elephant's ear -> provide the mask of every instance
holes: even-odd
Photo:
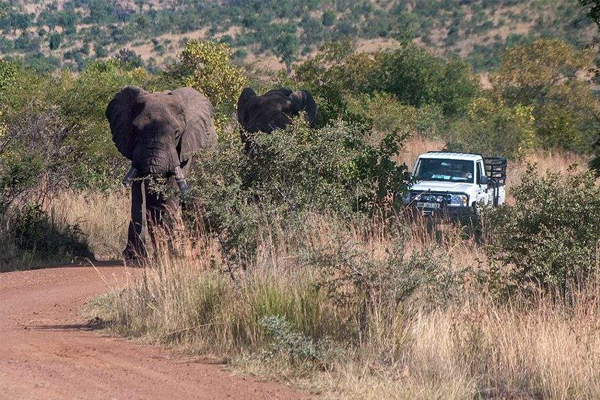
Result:
[[[127,86],[114,96],[114,97],[108,105],[106,110],[105,115],[108,120],[112,134],[112,139],[120,153],[127,158],[131,160],[132,156],[137,140],[132,129],[132,123],[134,115],[133,106],[137,98],[146,93],[143,89],[133,86]]]
[[[245,125],[245,116],[246,102],[251,98],[255,97],[256,95],[255,91],[251,88],[247,87],[242,92],[238,100],[237,109],[238,121],[241,126]]]
[[[310,92],[302,90],[304,91],[298,91],[291,94],[290,97],[294,105],[295,112],[306,112],[306,117],[311,127],[314,127],[316,122],[317,116],[317,105],[315,101]]]
[[[217,136],[213,120],[214,114],[214,108],[207,98],[192,88],[185,87],[173,91],[172,94],[178,98],[181,104],[185,121],[185,127],[180,140],[180,149],[179,156],[181,162],[189,160],[194,153],[203,150],[208,149],[216,143]]]

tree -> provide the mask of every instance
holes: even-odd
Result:
[[[49,45],[50,50],[55,50],[59,48],[63,41],[63,35],[59,33],[55,33],[50,36]]]
[[[143,12],[144,5],[146,4],[146,0],[135,0],[134,3],[138,6],[140,14],[141,13]]]
[[[482,153],[482,154],[515,158],[520,158],[530,149],[534,146],[536,139],[535,135],[533,111],[532,107],[519,105],[512,107],[507,106],[504,102],[488,97],[480,97],[472,101],[467,108],[466,117],[455,122],[451,127],[451,136],[447,146],[452,150]]]
[[[7,88],[14,79],[15,75],[17,71],[17,66],[11,62],[0,60],[0,109],[3,105],[3,97],[5,89]]]
[[[180,56],[181,62],[172,66],[166,74],[166,78],[168,86],[182,85],[192,87],[205,95],[211,102],[216,110],[216,124],[218,129],[223,128],[234,111],[237,103],[238,98],[244,87],[248,85],[248,80],[244,73],[243,69],[234,65],[231,60],[231,50],[226,44],[207,41],[189,40]]]
[[[285,63],[288,73],[290,73],[293,61],[294,61],[299,50],[299,46],[298,39],[295,34],[289,33],[282,33],[277,39],[275,43],[275,53],[280,57],[281,61]]]
[[[7,29],[12,29],[14,35],[17,30],[25,31],[33,22],[33,14],[30,14],[18,12],[6,12],[3,18],[0,18],[0,27]]]
[[[133,50],[127,49],[121,49],[115,58],[121,62],[122,64],[129,65],[133,67],[141,67],[143,63],[141,57],[136,54]]]
[[[600,28],[600,0],[579,0],[579,3],[586,8],[588,12],[587,13],[589,18],[591,18]]]
[[[462,60],[454,59],[449,61],[434,55],[411,43],[405,43],[398,49],[390,52],[356,53],[351,41],[345,40],[339,42],[327,43],[314,58],[296,66],[296,78],[303,87],[307,87],[320,98],[319,104],[322,115],[326,119],[335,117],[346,112],[346,99],[348,95],[386,93],[392,94],[401,103],[418,108],[428,105],[440,106],[446,115],[454,115],[463,113],[470,102],[479,92],[479,83],[469,67]]]
[[[600,0],[579,0],[580,4],[587,8],[588,12],[588,16],[596,23],[600,30]],[[595,150],[595,154],[594,158],[590,162],[590,169],[595,171],[596,175],[600,177],[600,131],[597,136],[597,140],[594,145]]]
[[[336,14],[331,10],[326,10],[323,14],[322,18],[322,22],[323,26],[329,27],[332,26],[335,22],[336,18]]]
[[[504,266],[511,265],[506,270],[522,287],[529,283],[553,293],[557,290],[562,294],[584,287],[589,279],[594,279],[597,272],[597,247],[600,240],[600,231],[597,224],[600,219],[600,188],[590,173],[576,173],[562,174],[549,172],[543,177],[531,165],[522,176],[522,181],[512,190],[516,201],[514,206],[495,209],[489,213],[492,219],[488,225],[492,227],[495,245],[491,247],[491,255]]]
[[[498,71],[490,76],[493,95],[510,106],[532,106],[537,135],[546,146],[556,146],[581,152],[589,152],[600,127],[596,116],[600,114],[600,106],[590,87],[593,76],[595,52],[588,50],[579,50],[566,43],[559,40],[540,39],[528,45],[516,46],[506,51],[502,58],[501,65]]]

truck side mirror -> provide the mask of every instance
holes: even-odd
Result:
[[[482,185],[487,185],[489,182],[488,177],[485,175],[484,175],[480,177],[480,182],[478,182]]]

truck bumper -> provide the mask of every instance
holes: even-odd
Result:
[[[458,220],[473,217],[475,213],[472,207],[452,207],[430,208],[423,208],[412,205],[407,207],[407,211],[413,216],[419,217],[441,219]]]

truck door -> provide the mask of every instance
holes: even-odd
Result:
[[[488,185],[486,181],[486,174],[484,165],[483,160],[479,160],[476,163],[477,172],[476,170],[476,183],[478,184],[477,193],[477,200],[476,198],[477,203],[482,205],[486,205],[490,204],[490,195],[488,192]]]

